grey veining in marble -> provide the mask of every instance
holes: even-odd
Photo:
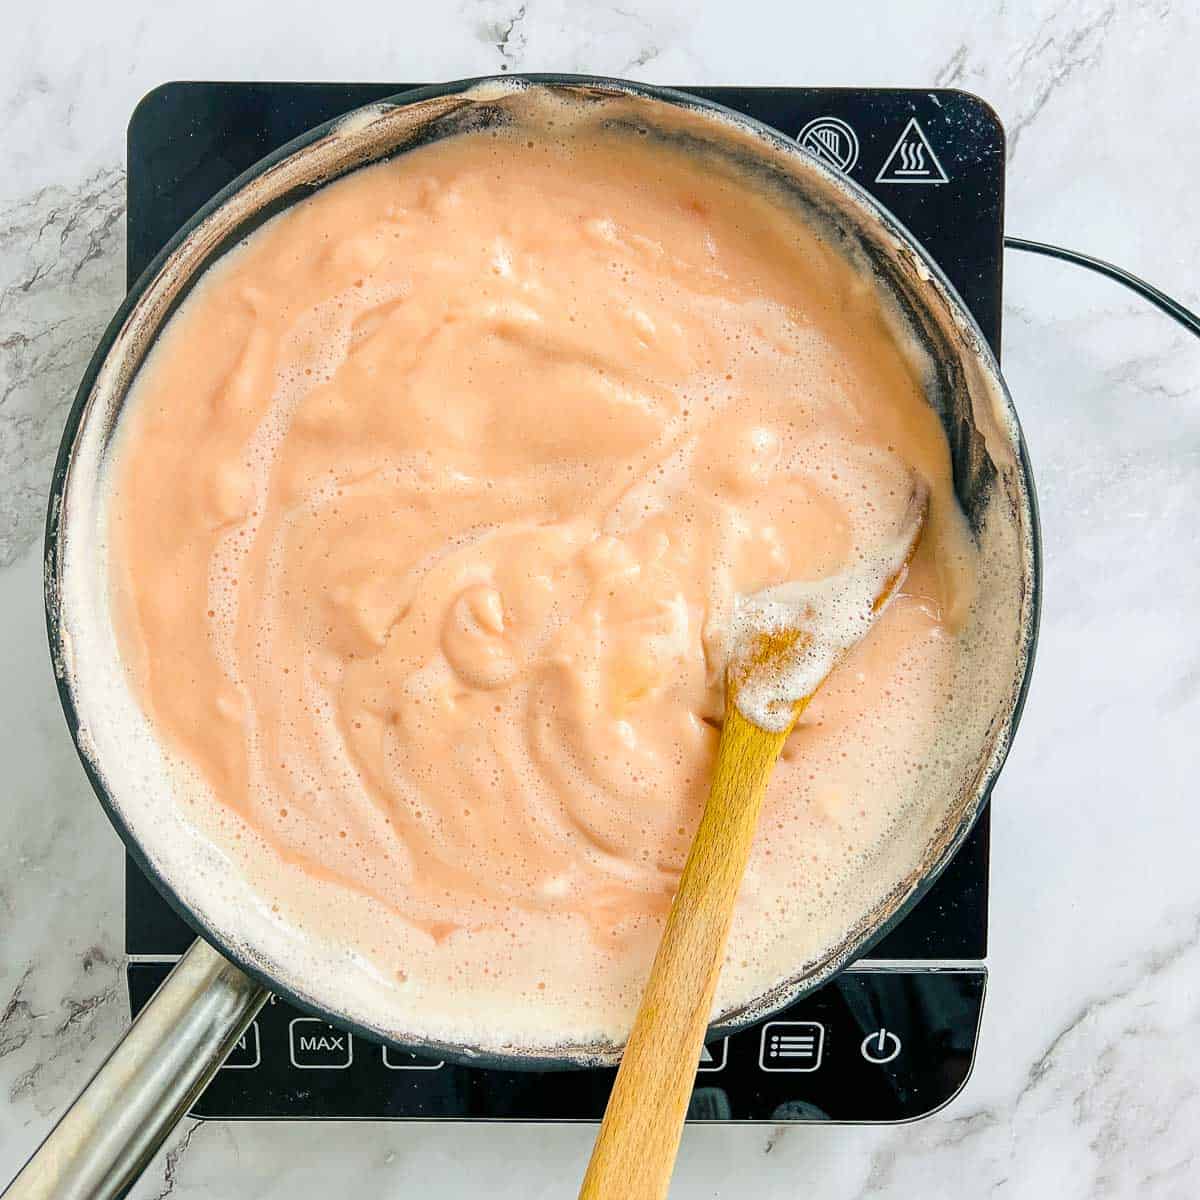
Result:
[[[50,185],[0,207],[0,470],[6,483],[0,498],[0,565],[7,566],[40,534],[44,516],[48,471],[55,455],[67,409],[97,340],[124,291],[124,170],[114,165],[97,171],[72,186]]]
[[[0,745],[5,787],[0,829],[0,1179],[8,1179],[128,1020],[121,969],[121,850],[80,773],[57,706],[42,633],[38,547],[47,482],[63,420],[88,354],[123,294],[123,135],[128,114],[142,93],[167,78],[440,78],[518,70],[594,71],[670,83],[934,84],[974,90],[995,105],[1009,131],[1009,231],[1075,246],[1129,266],[1198,309],[1200,139],[1194,113],[1200,13],[1183,0],[914,0],[902,6],[851,0],[823,7],[759,0],[727,4],[474,0],[438,6],[347,0],[336,22],[315,3],[255,6],[215,0],[202,7],[62,4],[24,7],[0,40]],[[675,1197],[913,1197],[1193,1200],[1200,1192],[1200,871],[1200,806],[1194,800],[1200,708],[1200,344],[1126,292],[1058,263],[1008,256],[1004,366],[1026,428],[1043,508],[1047,585],[1040,658],[1024,723],[994,799],[990,990],[975,1075],[961,1096],[936,1118],[900,1128],[694,1128],[686,1131]],[[181,1129],[138,1186],[135,1196],[315,1196],[351,1186],[361,1194],[523,1197],[572,1195],[592,1137],[589,1128],[434,1125],[210,1125]]]

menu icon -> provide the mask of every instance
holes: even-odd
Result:
[[[760,1051],[760,1066],[763,1071],[786,1072],[814,1072],[820,1067],[823,1055],[825,1029],[820,1022],[770,1022],[763,1027]]]

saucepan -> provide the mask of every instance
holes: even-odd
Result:
[[[620,1047],[557,1047],[553,1054],[481,1053],[479,1047],[440,1044],[362,1018],[270,959],[256,943],[250,915],[228,904],[219,862],[198,887],[196,871],[181,880],[178,855],[192,852],[185,836],[169,837],[148,826],[105,731],[113,713],[81,680],[79,624],[90,619],[87,588],[102,586],[97,542],[99,479],[133,381],[164,324],[208,267],[270,217],[321,187],[363,166],[466,131],[523,120],[522,97],[536,87],[662,138],[680,139],[702,152],[726,157],[763,179],[854,260],[923,356],[926,392],[949,437],[957,495],[977,540],[1004,543],[1009,568],[988,581],[1005,616],[991,648],[1003,686],[971,771],[921,855],[882,901],[817,962],[796,963],[795,975],[749,1005],[721,1015],[714,1037],[763,1018],[826,982],[883,936],[915,904],[962,844],[988,797],[1017,725],[1032,662],[1039,607],[1038,528],[1030,469],[1013,404],[983,335],[941,271],[894,217],[860,189],[774,129],[686,94],[611,79],[546,75],[460,82],[404,93],[314,129],[258,163],[195,215],[140,278],[109,326],[85,375],[65,430],[53,480],[45,544],[45,596],[51,654],[64,710],[85,771],[114,826],[141,868],[197,934],[196,941],[13,1185],[11,1196],[116,1195],[124,1191],[214,1074],[270,993],[363,1036],[436,1058],[511,1069],[577,1068],[616,1061]]]

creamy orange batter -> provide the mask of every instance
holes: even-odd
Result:
[[[140,705],[192,788],[193,817],[247,872],[281,924],[352,949],[394,1001],[397,1027],[523,1041],[616,1036],[627,1026],[706,793],[723,707],[723,677],[734,614],[746,598],[785,581],[819,579],[860,562],[901,519],[915,471],[932,489],[930,526],[901,593],[807,711],[774,777],[736,922],[718,1008],[765,990],[860,918],[874,894],[861,877],[922,789],[963,766],[942,744],[961,664],[956,628],[973,600],[973,550],[953,495],[946,438],[872,288],[818,233],[743,179],[646,138],[579,127],[554,138],[474,133],[422,148],[331,185],[272,221],[213,269],[172,321],[139,379],[111,474],[110,574],[116,629]]]

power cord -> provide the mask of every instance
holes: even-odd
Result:
[[[1004,243],[1006,248],[1038,254],[1078,265],[1106,276],[1131,289],[1175,320],[1196,337],[1200,337],[1200,317],[1184,306],[1147,282],[1111,263],[1068,249],[1054,245],[1021,238],[1005,236]]]

